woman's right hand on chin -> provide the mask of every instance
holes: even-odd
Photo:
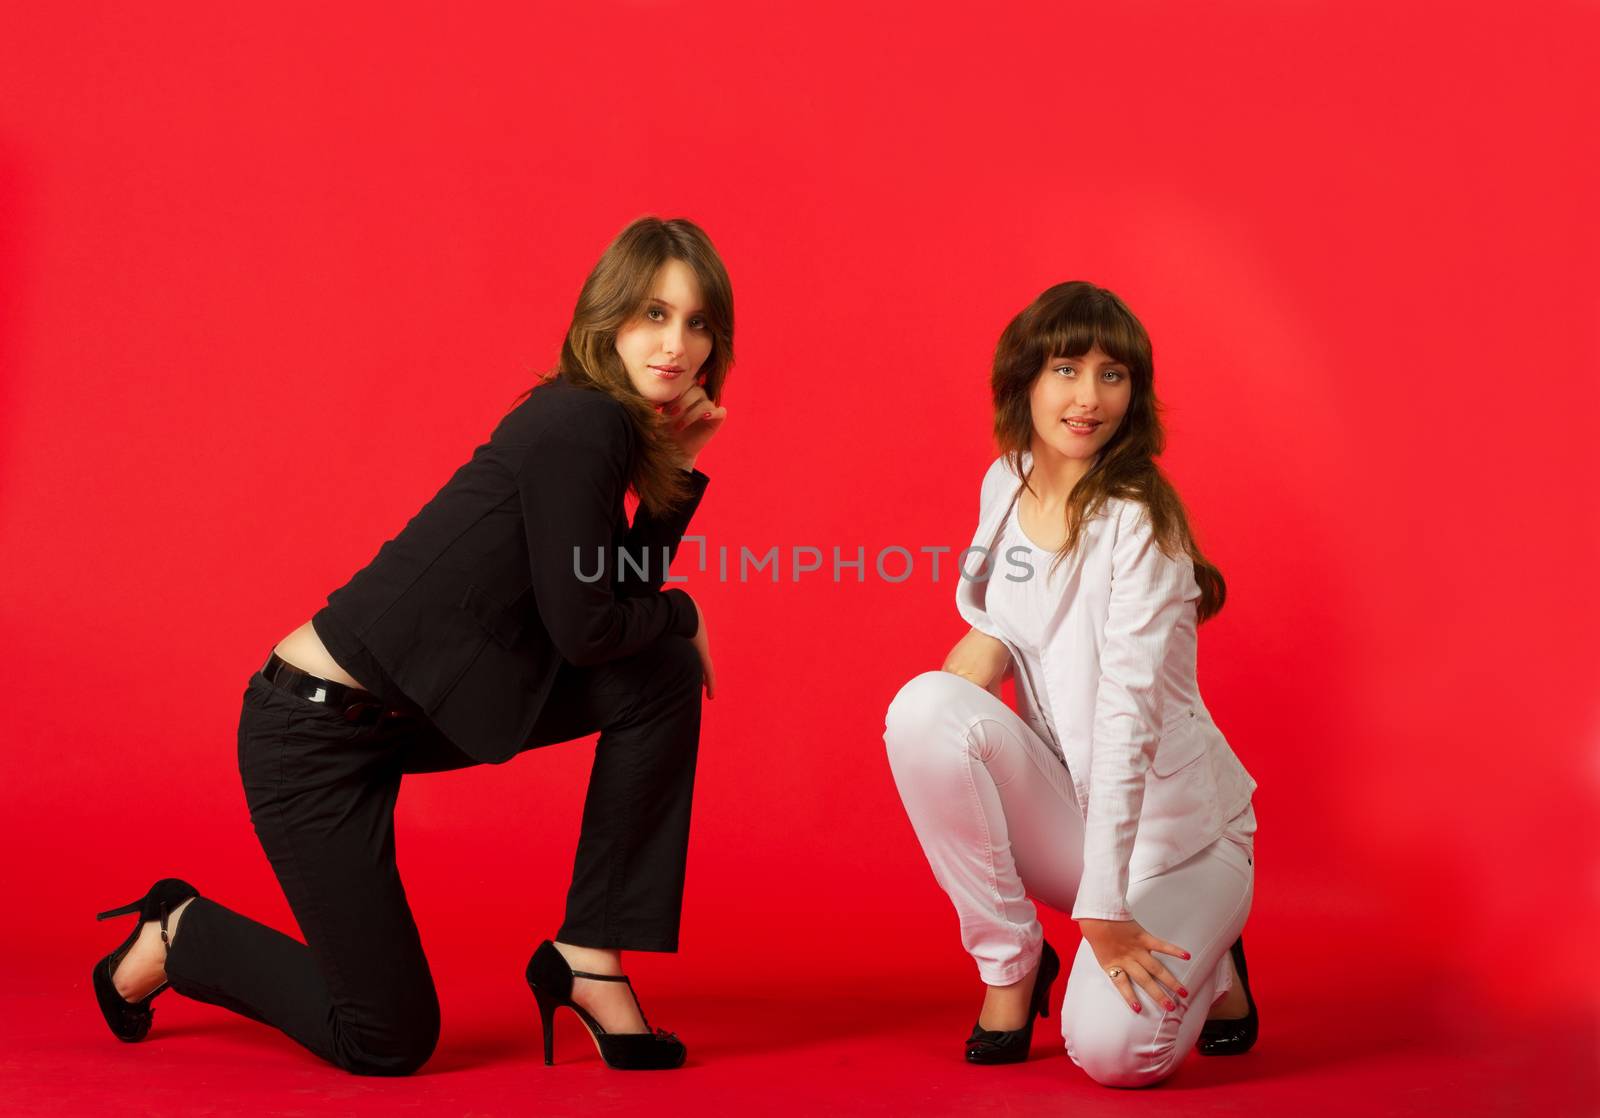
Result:
[[[697,600],[691,599],[695,604],[698,622],[696,632],[692,642],[699,655],[703,671],[703,685],[707,699],[713,699],[715,688],[715,674],[711,656],[704,618]]]
[[[1001,641],[973,628],[954,646],[941,669],[967,678],[999,697],[1001,683],[1010,672],[1011,662],[1008,647]]]

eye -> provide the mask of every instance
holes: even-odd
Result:
[[[646,316],[653,321],[659,321],[664,317],[664,313],[659,307],[651,306],[646,310]]]
[[[705,319],[700,317],[697,317],[691,320],[691,326],[697,329],[708,329],[708,325]]]
[[[1105,371],[1105,376],[1110,379],[1113,384],[1126,378],[1126,374],[1119,370],[1109,369]]]
[[[1052,370],[1059,374],[1071,374],[1075,375],[1075,372],[1070,365],[1061,365]]]

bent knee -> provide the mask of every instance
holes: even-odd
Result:
[[[888,707],[885,718],[885,737],[892,752],[896,742],[921,738],[945,721],[946,716],[962,704],[971,704],[971,690],[976,684],[951,672],[932,670],[917,675],[902,686]]]
[[[1139,1050],[1139,1040],[1114,1029],[1097,1030],[1094,1035],[1067,1036],[1066,1047],[1070,1058],[1092,1079],[1103,1086],[1125,1088],[1137,1088],[1151,1086],[1167,1078],[1176,1067],[1177,1061],[1172,1055],[1153,1055]]]
[[[403,1031],[395,1029],[359,1038],[346,1035],[338,1046],[337,1063],[352,1074],[371,1076],[407,1076],[419,1070],[432,1057],[440,1035],[439,1017],[435,1012],[424,1020],[410,1022],[411,1027]]]
[[[694,641],[687,637],[678,637],[677,633],[667,633],[667,637],[661,640],[661,660],[669,664],[673,674],[689,688],[698,688],[706,676],[706,671],[699,658],[699,649],[694,647]]]
[[[698,649],[694,645],[692,639],[669,633],[656,643],[656,650],[659,657],[661,677],[681,689],[696,690],[703,684],[703,666]]]
[[[436,1045],[436,1036],[432,1039],[388,1046],[364,1046],[343,1054],[338,1062],[342,1067],[353,1074],[368,1076],[408,1076],[419,1070],[431,1057]]]

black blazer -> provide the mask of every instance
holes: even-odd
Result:
[[[638,436],[623,405],[602,392],[558,378],[540,385],[496,426],[489,438],[368,565],[328,596],[328,608],[346,632],[362,643],[396,684],[459,749],[484,762],[506,761],[525,744],[562,660],[585,667],[634,654],[667,633],[692,638],[698,626],[694,601],[678,587],[662,590],[668,557],[675,554],[709,479],[693,470],[691,498],[668,517],[653,518],[640,506],[630,527],[623,501]],[[631,553],[633,564],[618,563],[619,547]],[[578,548],[582,578],[574,571],[574,547]]]

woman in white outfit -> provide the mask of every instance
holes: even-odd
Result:
[[[974,1064],[1026,1060],[1035,1015],[1049,1016],[1049,990],[1061,963],[1044,937],[1029,895],[1072,915],[1082,933],[1060,1012],[1069,1057],[1101,1084],[1142,1087],[1167,1077],[1196,1042],[1208,1054],[1242,1053],[1254,1042],[1258,1021],[1245,970],[1241,934],[1253,897],[1254,782],[1211,719],[1196,685],[1196,629],[1224,603],[1225,582],[1195,545],[1179,496],[1154,462],[1164,446],[1148,334],[1116,294],[1074,281],[1049,288],[1008,325],[998,344],[992,375],[996,438],[1002,452],[982,480],[979,527],[960,564],[956,605],[971,627],[938,671],[924,672],[902,687],[887,711],[885,739],[894,779],[930,866],[958,912],[962,939],[988,989],[966,1053]],[[1016,711],[1000,699],[1001,681],[1015,677]]]

